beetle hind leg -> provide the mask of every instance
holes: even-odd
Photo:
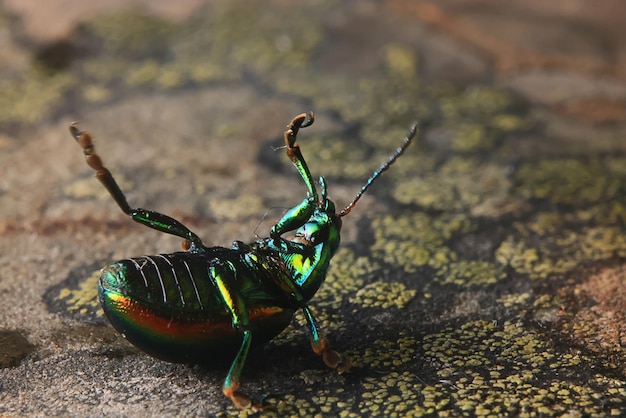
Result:
[[[251,343],[251,334],[249,330],[243,332],[243,339],[242,344],[230,368],[226,378],[223,384],[223,392],[225,396],[232,400],[234,405],[242,409],[254,408],[253,403],[251,398],[246,395],[239,392],[238,390],[240,386],[240,378]]]
[[[272,410],[275,406],[264,401],[258,402],[243,393],[239,392],[240,384],[240,377],[250,348],[252,336],[250,330],[243,331],[243,339],[242,344],[231,366],[223,384],[223,394],[231,400],[235,406],[241,409],[252,409],[253,411]]]
[[[96,173],[96,177],[109,193],[123,212],[131,217],[134,221],[159,231],[178,236],[184,239],[183,244],[183,249],[203,251],[205,247],[200,238],[180,222],[171,217],[154,211],[138,208],[132,208],[128,203],[124,194],[111,173],[104,165],[102,160],[95,150],[92,137],[88,132],[79,130],[76,121],[69,126],[70,133],[83,150],[86,162]]]
[[[219,291],[223,303],[230,313],[233,329],[239,330],[242,335],[242,340],[241,345],[224,381],[222,389],[224,395],[230,399],[236,407],[243,409],[252,409],[256,411],[267,409],[271,409],[271,406],[267,406],[262,403],[253,401],[249,396],[239,392],[241,374],[246,361],[251,344],[252,338],[252,334],[249,328],[249,320],[244,300],[238,292],[236,276],[236,267],[229,262],[215,264],[209,268],[208,274],[213,284]]]

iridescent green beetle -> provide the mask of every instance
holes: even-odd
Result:
[[[289,325],[296,310],[302,309],[308,324],[313,351],[322,357],[326,365],[341,372],[347,368],[340,355],[331,349],[327,339],[322,335],[307,304],[324,281],[329,264],[340,243],[341,218],[348,214],[373,181],[405,151],[415,135],[416,125],[412,126],[402,146],[374,173],[348,206],[337,214],[334,203],[328,197],[324,177],[319,178],[320,196],[296,140],[299,129],[309,126],[315,121],[313,113],[297,115],[288,126],[285,135],[287,154],[297,169],[307,188],[307,198],[291,209],[271,228],[270,237],[247,244],[236,240],[230,248],[205,246],[197,235],[173,218],[153,211],[130,207],[115,180],[95,151],[90,133],[78,130],[74,122],[69,131],[82,148],[88,165],[96,171],[96,177],[108,191],[121,209],[135,221],[151,228],[183,238],[183,252],[137,257],[118,261],[104,268],[99,282],[98,293],[103,310],[115,329],[124,335],[129,342],[150,355],[169,362],[192,363],[214,363],[218,358],[232,362],[223,385],[223,393],[239,408],[263,408],[239,391],[241,373],[250,348],[271,340]],[[295,237],[288,240],[281,236],[288,231],[295,231]]]

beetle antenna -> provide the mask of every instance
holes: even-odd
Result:
[[[283,207],[271,207],[266,210],[264,214],[258,222],[254,230],[253,231],[255,238],[260,239],[261,237],[258,232],[258,231],[261,226],[269,217],[270,212],[280,209],[282,210],[282,214],[281,215],[287,212],[287,209]]]
[[[415,136],[417,131],[417,121],[410,128],[406,137],[402,145],[396,149],[395,153],[389,157],[387,161],[381,165],[379,169],[375,171],[358,193],[357,193],[352,202],[339,212],[338,216],[342,217],[348,214],[366,191],[377,178],[385,171],[403,154],[410,144]]]

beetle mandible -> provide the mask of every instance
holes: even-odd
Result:
[[[120,260],[103,268],[98,286],[98,296],[104,312],[115,329],[131,343],[151,356],[170,362],[191,363],[206,363],[221,359],[231,360],[231,365],[223,384],[223,393],[238,407],[260,409],[261,405],[239,391],[241,373],[250,348],[268,342],[289,325],[295,312],[301,308],[306,319],[313,351],[321,357],[326,365],[341,372],[348,367],[339,354],[331,349],[328,341],[322,334],[312,313],[307,304],[324,281],[330,261],[339,246],[342,217],[348,214],[375,179],[403,154],[415,136],[417,124],[413,124],[403,143],[369,179],[348,205],[337,214],[334,202],[327,197],[327,186],[324,177],[319,177],[320,195],[296,140],[299,130],[314,123],[314,116],[311,112],[298,115],[292,120],[284,134],[287,154],[306,185],[307,195],[301,203],[287,211],[271,229],[270,236],[248,244],[236,240],[230,248],[205,246],[198,236],[176,219],[154,211],[129,206],[125,196],[95,150],[91,135],[78,129],[76,122],[69,125],[70,133],[82,148],[88,165],[96,172],[95,176],[108,191],[123,212],[142,225],[183,238],[183,251],[167,254],[151,255]],[[294,238],[286,239],[281,235],[295,230]]]

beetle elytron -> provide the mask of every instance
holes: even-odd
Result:
[[[286,151],[306,185],[307,195],[303,201],[288,211],[271,229],[269,237],[247,244],[236,240],[230,248],[205,246],[198,236],[178,221],[166,215],[149,210],[130,207],[117,183],[96,152],[89,133],[78,129],[75,122],[69,126],[71,134],[83,149],[87,163],[124,213],[140,224],[184,239],[182,252],[139,257],[117,261],[103,269],[98,288],[99,299],[105,313],[115,329],[121,333],[135,346],[154,357],[170,362],[205,363],[225,358],[233,361],[223,384],[223,392],[238,408],[262,408],[239,390],[239,380],[249,349],[272,339],[289,325],[296,310],[302,309],[307,322],[313,351],[321,356],[326,365],[341,372],[348,367],[321,333],[307,304],[324,281],[330,260],[339,246],[342,217],[348,214],[373,181],[404,152],[415,135],[416,125],[412,126],[402,145],[369,179],[349,205],[336,214],[334,203],[327,197],[326,181],[320,176],[320,196],[296,140],[299,129],[309,126],[315,121],[313,113],[297,115],[288,126],[285,135]],[[286,240],[282,235],[295,230],[295,237]]]

